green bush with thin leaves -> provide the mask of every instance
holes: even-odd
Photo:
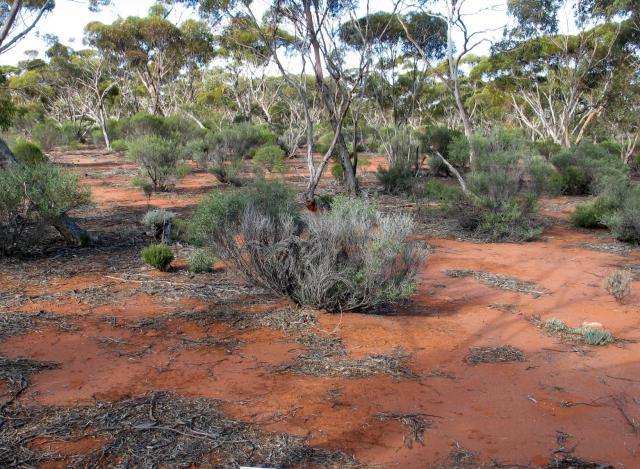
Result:
[[[174,186],[179,175],[179,163],[181,159],[178,153],[175,142],[161,137],[151,135],[137,138],[128,143],[128,157],[139,164],[142,177],[151,183],[155,191],[165,191],[169,190]]]
[[[22,140],[18,140],[12,147],[12,151],[18,162],[27,165],[46,163],[48,159],[37,144]]]
[[[50,163],[29,165],[14,165],[0,172],[0,255],[12,254],[28,246],[41,237],[43,227],[52,224],[70,211],[88,204],[90,200],[90,192],[80,186],[76,175],[60,167]]]
[[[161,271],[167,271],[174,258],[174,255],[171,249],[165,244],[161,243],[147,246],[143,249],[141,255],[144,262],[149,265],[156,268]]]

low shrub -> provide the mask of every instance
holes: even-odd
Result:
[[[611,333],[607,331],[602,329],[592,328],[581,328],[577,330],[582,334],[584,342],[589,345],[600,346],[615,342]]]
[[[604,227],[604,220],[611,212],[617,208],[617,203],[605,195],[597,196],[593,201],[577,205],[575,211],[570,214],[570,220],[576,227],[591,228]]]
[[[530,143],[513,131],[497,130],[487,137],[475,136],[469,143],[475,147],[476,157],[473,170],[467,178],[467,185],[471,196],[460,199],[450,207],[451,214],[459,219],[461,227],[489,241],[527,241],[537,238],[542,232],[537,219],[537,200],[545,188],[550,169],[531,147]]]
[[[222,191],[214,191],[201,201],[194,211],[187,231],[189,241],[196,246],[211,246],[215,244],[217,235],[228,224],[238,224],[247,206],[251,206],[262,213],[266,213],[273,218],[293,214],[297,211],[292,190],[286,184],[276,181],[259,181],[253,186],[239,189]]]
[[[191,254],[188,259],[188,270],[193,273],[199,273],[210,272],[213,267],[214,257],[205,249],[195,249]]]
[[[167,271],[174,258],[174,255],[171,249],[165,244],[161,243],[144,247],[141,254],[143,260],[146,264],[156,268],[161,271]]]
[[[334,312],[366,309],[403,300],[413,293],[415,273],[424,256],[424,251],[417,243],[407,240],[413,229],[413,221],[407,215],[384,215],[367,202],[339,197],[333,199],[331,210],[317,214],[299,214],[290,200],[285,209],[259,197],[263,192],[238,191],[234,197],[217,204],[215,230],[210,222],[204,230],[209,232],[210,246],[252,283],[289,298],[298,304]],[[203,218],[196,210],[195,225],[201,225]]]
[[[535,147],[538,153],[544,157],[548,160],[550,160],[556,155],[561,152],[562,146],[556,143],[551,140],[540,140],[535,142]]]
[[[237,175],[242,172],[245,161],[253,157],[257,149],[262,146],[276,144],[277,137],[266,128],[246,123],[236,123],[217,132],[207,132],[203,137],[193,140],[186,145],[183,151],[184,158],[192,159],[207,166],[209,170],[221,183],[237,185],[242,185]]]
[[[437,180],[429,180],[425,185],[422,195],[425,199],[443,204],[447,208],[450,204],[463,198],[464,196],[461,190],[458,186],[452,186]]]
[[[38,143],[43,150],[48,152],[52,150],[56,147],[64,145],[68,143],[68,140],[62,127],[56,122],[52,120],[46,120],[34,126],[32,130],[32,137],[33,141]]]
[[[150,181],[155,191],[166,191],[173,187],[178,176],[178,166],[179,158],[175,143],[169,140],[155,136],[143,136],[129,142],[128,157],[139,164],[142,176]]]
[[[441,126],[427,128],[424,134],[423,139],[424,149],[431,155],[429,159],[429,167],[433,175],[451,176],[449,170],[436,153],[437,151],[455,167],[463,167],[468,161],[468,141],[460,131]]]
[[[163,209],[154,209],[149,211],[142,217],[142,223],[146,226],[154,230],[154,235],[157,240],[164,240],[165,236],[165,230],[171,229],[171,225],[175,219],[176,215],[174,212]]]
[[[12,147],[12,151],[17,160],[22,164],[31,165],[43,163],[48,161],[47,157],[43,153],[39,146],[30,142],[22,140],[18,140]]]
[[[90,200],[90,192],[79,186],[78,177],[72,173],[50,163],[30,165],[15,165],[0,172],[0,255],[12,254],[42,238],[44,226],[51,225],[72,210],[88,204]]]
[[[633,279],[630,273],[619,270],[615,270],[605,279],[604,286],[608,293],[621,303],[631,292],[632,281]]]
[[[344,170],[343,166],[340,161],[335,161],[331,167],[331,174],[334,178],[335,180],[340,182],[344,180]]]
[[[379,167],[376,173],[376,176],[383,187],[384,192],[392,194],[406,193],[410,193],[413,188],[415,179],[414,176],[414,172],[409,168],[400,166],[402,167],[392,167],[388,169],[381,167]]]
[[[636,244],[640,244],[640,185],[633,187],[629,187],[621,201],[618,209],[609,213],[603,217],[603,222],[610,230],[613,235],[620,241]]]
[[[253,161],[266,169],[270,172],[279,172],[281,173],[286,172],[287,167],[284,160],[285,156],[285,152],[277,145],[269,144],[271,145],[265,145],[257,149],[253,157]]]
[[[562,193],[566,195],[600,194],[605,188],[601,186],[609,179],[622,179],[627,174],[627,169],[618,156],[609,152],[605,147],[590,143],[584,143],[562,151],[552,158],[552,162],[559,172]]]
[[[112,142],[111,143],[111,147],[114,152],[126,152],[128,149],[128,145],[126,141],[121,139],[117,139]]]

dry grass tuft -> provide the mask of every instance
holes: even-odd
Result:
[[[507,345],[494,347],[476,347],[470,348],[469,354],[465,357],[465,361],[469,364],[476,365],[483,363],[503,363],[516,361],[521,362],[527,360],[524,354],[520,349]]]
[[[484,284],[492,287],[514,292],[529,294],[535,297],[550,294],[550,292],[534,283],[520,280],[516,278],[487,272],[471,270],[447,270],[446,273],[449,277],[456,278],[460,278],[472,276]]]
[[[412,448],[414,442],[418,442],[424,447],[424,433],[427,428],[431,428],[432,424],[431,420],[427,418],[422,414],[411,414],[389,413],[380,413],[375,417],[381,421],[397,421],[408,427],[409,434],[403,437],[403,442],[407,448]]]

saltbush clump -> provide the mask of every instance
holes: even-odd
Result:
[[[237,191],[234,195],[224,199],[214,198],[204,202],[194,214],[194,232],[209,240],[209,245],[252,283],[288,297],[298,304],[334,312],[366,309],[403,300],[413,293],[415,273],[425,254],[424,249],[408,238],[413,231],[413,221],[406,215],[386,215],[366,201],[335,197],[330,210],[316,214],[299,214],[289,193],[281,191],[283,186],[264,183],[262,188]],[[274,194],[278,195],[283,203],[272,204]],[[207,223],[202,227],[203,220],[215,221]]]
[[[188,270],[193,273],[199,273],[210,272],[213,267],[214,258],[207,249],[195,249],[191,254],[188,259],[187,266],[188,264]]]
[[[121,139],[117,139],[112,142],[111,143],[111,149],[115,152],[126,152],[128,149],[128,145],[126,141]]]
[[[615,270],[609,275],[607,277],[604,282],[604,286],[608,293],[614,297],[621,304],[627,296],[631,293],[632,282],[633,278],[629,272],[619,270]]]
[[[176,213],[174,212],[163,209],[154,209],[147,212],[142,219],[142,223],[146,226],[154,230],[154,235],[157,240],[164,240],[167,234],[171,235],[171,227],[176,217]],[[164,232],[168,230],[168,233]]]
[[[12,146],[12,151],[18,162],[27,165],[31,165],[43,163],[48,161],[47,157],[43,153],[40,147],[36,144],[23,140],[19,140]]]
[[[155,136],[143,136],[129,142],[128,147],[128,157],[139,164],[142,176],[150,181],[155,191],[166,191],[173,187],[176,179],[179,175],[179,169],[178,164],[180,160],[175,143],[167,139]]]
[[[146,264],[156,268],[161,271],[167,271],[174,258],[174,255],[171,249],[165,244],[161,243],[144,247],[141,254],[143,260]]]

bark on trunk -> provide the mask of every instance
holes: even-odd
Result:
[[[64,237],[66,241],[72,244],[81,245],[86,244],[92,241],[92,239],[88,232],[82,228],[71,218],[66,215],[63,215],[55,219],[51,220],[51,223],[56,230]]]

